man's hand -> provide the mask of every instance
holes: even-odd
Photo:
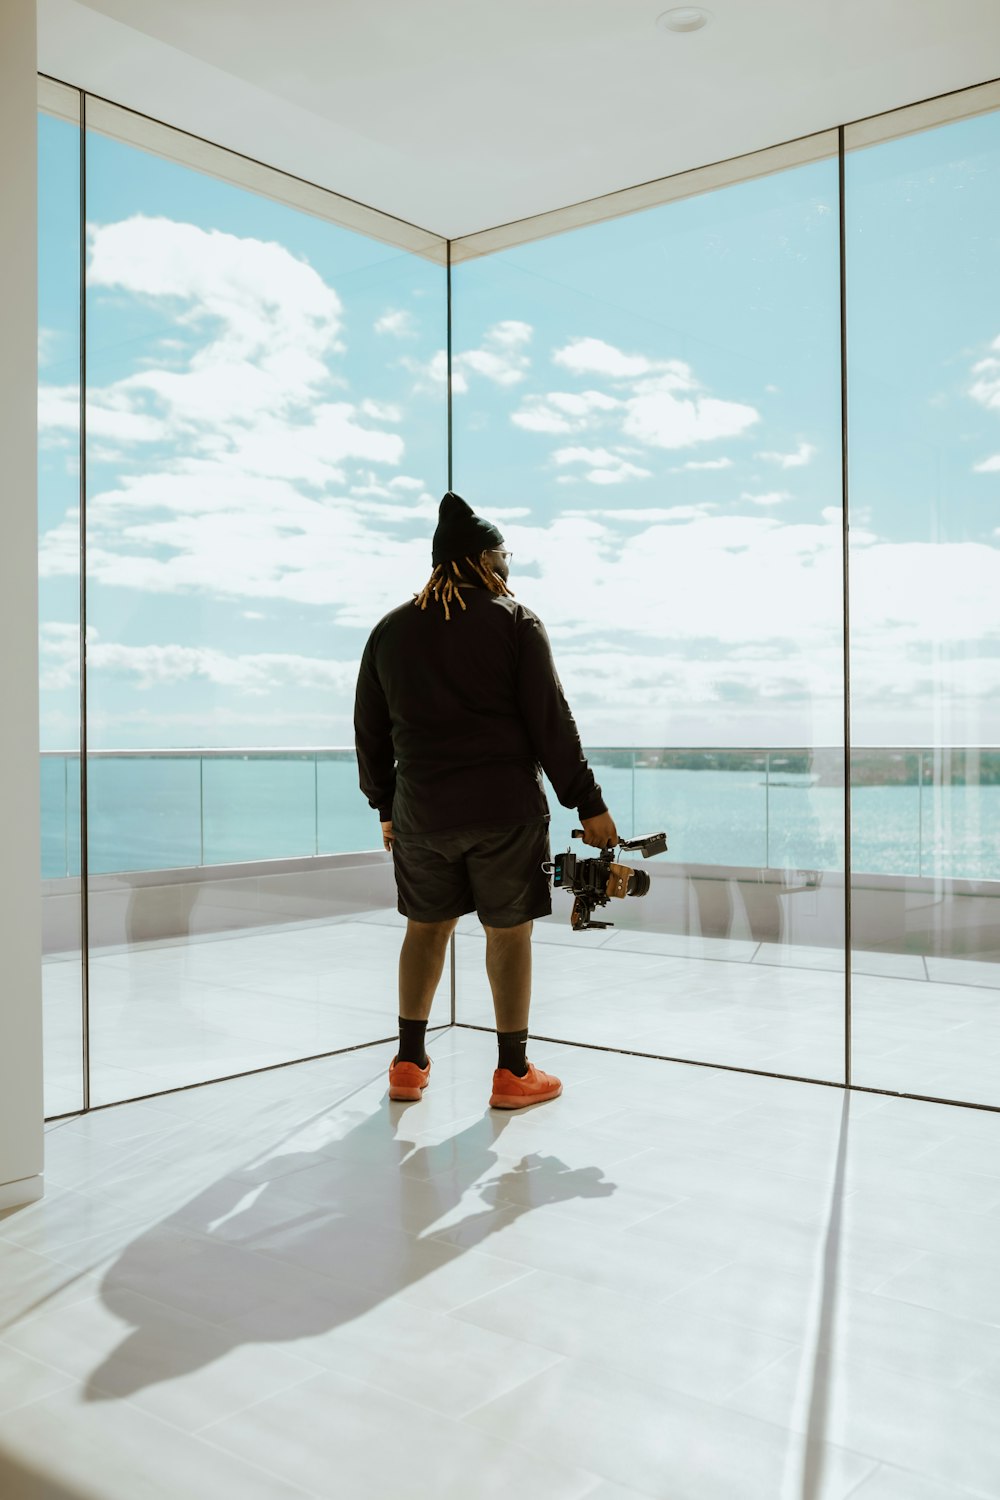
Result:
[[[382,832],[384,849],[391,852],[394,839],[393,825],[391,821],[381,822],[381,828]]]
[[[615,823],[610,813],[606,812],[591,818],[582,820],[583,836],[583,843],[601,849],[605,848],[610,844],[617,844],[619,839]]]

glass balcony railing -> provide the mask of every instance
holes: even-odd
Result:
[[[349,747],[301,750],[268,749],[92,751],[88,769],[89,869],[95,874],[321,855],[379,848],[377,818],[359,793],[354,752]],[[748,749],[594,748],[586,751],[621,831],[626,836],[667,829],[670,861],[702,865],[833,870],[844,868],[844,752],[834,749]],[[942,750],[878,748],[852,752],[852,862],[855,873],[1000,880],[1000,749],[963,747]],[[43,876],[51,879],[79,874],[79,755],[52,751],[42,754]],[[566,847],[575,820],[549,789],[553,847]]]

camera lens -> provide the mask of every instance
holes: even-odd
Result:
[[[650,888],[651,878],[647,872],[636,869],[631,872],[627,894],[631,896],[643,896],[647,894]]]

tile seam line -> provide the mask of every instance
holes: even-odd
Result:
[[[951,1320],[969,1322],[983,1329],[1000,1334],[1000,1311],[993,1320],[975,1319],[923,1302],[915,1301],[912,1297],[898,1296],[884,1290],[886,1284],[897,1276],[905,1275],[919,1266],[919,1260],[914,1260],[908,1266],[886,1278],[880,1285],[882,1289],[869,1295],[878,1297],[884,1302],[916,1308],[923,1312],[930,1312]],[[923,1250],[922,1255],[947,1257],[950,1253],[946,1251]],[[922,1384],[931,1385],[936,1384],[920,1376],[907,1375],[907,1379],[912,1379]],[[989,1402],[992,1398],[973,1392],[967,1392],[978,1400]],[[989,1259],[983,1258],[981,1262],[984,1268],[990,1264]],[[996,1369],[997,1361],[992,1366],[986,1367]],[[944,1388],[959,1390],[957,1386]]]
[[[322,1367],[317,1372],[298,1384],[305,1384],[325,1377],[334,1380],[344,1380],[367,1391],[373,1391],[391,1401],[398,1401],[425,1417],[432,1415],[453,1426],[462,1427],[465,1417],[455,1417],[423,1403],[412,1397],[393,1390],[357,1375],[328,1367]],[[198,1436],[223,1452],[237,1456],[236,1450],[211,1441],[209,1433],[232,1418],[224,1417],[212,1421],[199,1430]],[[236,1415],[243,1416],[275,1398],[268,1395],[250,1403]],[[519,1446],[502,1439],[493,1438],[493,1434],[485,1434],[500,1446],[507,1447]],[[553,1463],[572,1472],[569,1466],[553,1459]],[[274,1393],[278,1397],[297,1387],[288,1387],[286,1391]],[[548,1371],[542,1371],[528,1377],[528,1381],[537,1378],[537,1374],[544,1374]],[[510,1392],[506,1392],[492,1400],[501,1399]],[[285,1478],[280,1473],[274,1477]]]
[[[216,1085],[253,1077],[300,1065],[354,1054],[372,1048],[398,1042],[398,1035],[394,1035],[327,1051],[269,1064],[235,1073],[191,1083],[171,1086],[148,1093],[92,1105],[89,1110],[75,1110],[47,1117],[45,1124],[82,1119],[101,1110],[124,1107]],[[433,1034],[450,1028],[450,1023],[445,1022],[428,1030]],[[383,1076],[381,1072],[368,1083],[376,1082]]]
[[[204,1435],[206,1428],[193,1432],[189,1429],[178,1428],[159,1419],[175,1433],[183,1433],[189,1439],[228,1459],[244,1466],[269,1479],[275,1480],[288,1487],[292,1494],[301,1496],[303,1500],[325,1500],[319,1492],[308,1489],[276,1470],[267,1468],[250,1458],[244,1453],[208,1440]],[[262,1398],[262,1401],[254,1402],[232,1416],[242,1416],[247,1411],[271,1398]],[[133,1408],[142,1411],[144,1415],[152,1415],[144,1408]],[[273,1393],[275,1397],[282,1395],[283,1391]],[[221,1423],[232,1418],[220,1418]],[[316,1378],[310,1375],[307,1380]]]
[[[706,1314],[691,1314],[700,1320],[719,1324],[730,1329],[735,1329],[757,1333],[761,1336],[785,1344],[785,1348],[768,1359],[764,1365],[736,1387],[719,1397],[712,1397],[692,1391],[645,1373],[640,1376],[633,1370],[613,1359],[593,1356],[588,1354],[568,1354],[563,1351],[553,1350],[551,1345],[527,1339],[521,1341],[561,1356],[565,1360],[576,1364],[593,1363],[599,1368],[614,1373],[618,1373],[634,1379],[647,1380],[658,1389],[666,1394],[686,1396],[713,1404],[726,1405],[730,1396],[765,1373],[775,1364],[786,1358],[796,1349],[802,1347],[791,1340],[772,1333],[763,1333],[758,1329],[749,1329],[744,1325],[734,1324],[723,1319],[713,1318]],[[640,1298],[633,1298],[637,1308],[646,1305]],[[542,1376],[548,1372],[543,1370],[535,1373]],[[667,1301],[656,1305],[662,1307],[667,1307]],[[472,1323],[478,1328],[486,1325]],[[479,1406],[488,1405],[486,1401]],[[611,1288],[600,1288],[605,1291]],[[526,1378],[534,1379],[534,1375]],[[623,1296],[627,1294],[614,1293]],[[468,1322],[473,1320],[460,1320]],[[496,1330],[486,1329],[491,1332]]]
[[[805,1431],[730,1407],[722,1401],[673,1389],[665,1392],[663,1387],[657,1387],[658,1393],[680,1396],[686,1401],[722,1414],[740,1423],[749,1424],[768,1431],[802,1439],[804,1444],[806,1437]],[[889,1461],[846,1445],[824,1441],[821,1446],[824,1453],[833,1452],[856,1456],[878,1465]],[[601,1481],[629,1488],[635,1488],[627,1481],[622,1481],[617,1474],[601,1471],[591,1470],[599,1473]],[[545,1379],[559,1366],[555,1365],[523,1382],[521,1388],[536,1381]],[[586,1371],[586,1361],[567,1355],[562,1363]],[[537,1456],[537,1448],[497,1438],[509,1447],[516,1447]],[[506,1398],[500,1396],[476,1409],[474,1415],[486,1410],[491,1405]],[[472,1424],[476,1430],[485,1432],[492,1437],[492,1430]],[[631,1374],[629,1379],[642,1386],[644,1380]],[[981,1500],[974,1491],[969,1500]],[[608,1373],[612,1375],[623,1373],[609,1368]],[[993,1500],[993,1497],[983,1495],[982,1500]],[[460,1418],[459,1423],[465,1423],[469,1418]],[[787,1351],[779,1358],[788,1358]],[[871,1478],[871,1473],[865,1476],[865,1481]]]
[[[533,1034],[535,1041],[561,1046],[573,1047],[615,1055],[635,1057],[693,1067],[708,1068],[723,1072],[848,1091],[854,1094],[930,1103],[956,1108],[970,1109],[985,1114],[1000,1114],[1000,1105],[896,1090],[877,1086],[854,1083],[847,1085],[838,1081],[770,1071],[729,1063],[635,1051],[625,1048],[613,1048],[608,1045]],[[488,1033],[492,1029],[484,1025],[458,1021],[456,1028]]]

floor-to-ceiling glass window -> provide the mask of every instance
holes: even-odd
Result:
[[[983,114],[913,133],[920,118],[908,114],[881,122],[878,141],[869,126],[848,133],[846,179],[851,539],[853,891],[853,1078],[860,1085],[1000,1105],[1000,329],[996,271],[1000,254],[1000,113]]]
[[[511,586],[546,621],[563,681],[619,831],[627,837],[666,830],[670,852],[647,863],[651,890],[597,912],[613,929],[571,933],[569,897],[556,890],[553,918],[537,928],[533,1029],[550,1036],[823,1079],[843,1078],[844,911],[843,614],[838,173],[835,136],[816,140],[795,166],[455,266],[453,288],[455,483],[477,509],[500,524],[513,554]],[[480,936],[467,921],[459,935],[459,1020],[490,1024]],[[551,799],[553,843],[565,849],[576,817]]]
[[[81,1109],[84,1098],[80,864],[80,579],[79,567],[80,321],[80,140],[77,92],[50,87],[39,120],[39,541],[41,806],[45,1108],[47,1116]]]
[[[371,1041],[394,1032],[395,1006],[385,1002],[385,923],[394,923],[395,893],[377,822],[358,791],[352,728],[354,685],[363,642],[378,617],[422,585],[438,496],[446,483],[445,277],[442,254],[414,254],[171,159],[169,131],[151,152],[130,143],[128,114],[98,105],[101,127],[86,132],[87,437],[86,468],[88,765],[91,1099],[96,1105]],[[43,561],[59,590],[78,585],[76,496],[53,491]],[[46,638],[55,671],[72,686],[75,639],[65,610]]]
[[[358,658],[372,623],[422,585],[447,461],[446,304],[441,244],[400,249],[218,170],[197,170],[147,121],[138,146],[125,113],[95,102],[86,156],[87,367],[86,524],[91,1100],[100,1104],[390,1035],[396,899],[376,820],[357,790],[350,715]],[[623,836],[666,831],[670,850],[647,864],[652,889],[595,913],[614,927],[573,934],[564,893],[538,932],[533,1030],[560,1038],[814,1078],[844,1077],[844,707],[838,166],[832,134],[744,180],[474,259],[453,247],[454,486],[506,533],[515,592],[544,618],[590,757]],[[1000,326],[992,327],[1000,114],[979,113],[922,131],[920,109],[847,131],[846,213],[851,532],[853,1082],[866,1086],[997,1104],[997,853],[1000,843],[1000,724],[996,717]],[[40,129],[40,604],[47,1113],[78,1109],[84,1100],[80,883],[80,142],[75,91],[50,86]],[[458,928],[459,1021],[492,1024],[476,919]],[[551,797],[553,847],[567,849],[576,817]]]

